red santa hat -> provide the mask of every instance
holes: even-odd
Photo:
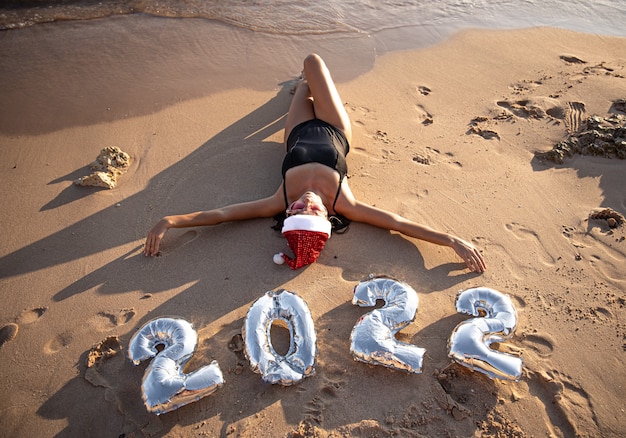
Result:
[[[286,237],[289,246],[294,254],[294,259],[282,253],[274,254],[274,262],[278,264],[288,263],[291,269],[295,270],[316,261],[331,234],[331,224],[329,220],[320,216],[308,215],[301,214],[288,217],[285,219],[282,230],[282,234]]]

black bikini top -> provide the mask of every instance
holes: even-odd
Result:
[[[333,211],[335,211],[335,206],[338,198],[341,192],[342,183],[345,176],[341,175],[340,174],[340,178],[337,190],[332,206]],[[289,201],[288,203],[286,184],[286,179],[284,179],[283,182],[283,191],[285,203],[285,208],[286,210],[289,206]]]

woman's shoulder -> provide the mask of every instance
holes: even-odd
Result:
[[[387,222],[390,216],[396,216],[385,210],[378,208],[366,202],[363,202],[357,199],[352,192],[348,184],[344,181],[340,194],[335,205],[335,212],[346,217],[352,221],[365,223],[380,226],[382,222]],[[382,218],[386,219],[381,222]]]

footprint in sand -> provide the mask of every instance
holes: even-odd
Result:
[[[555,258],[549,253],[536,232],[517,223],[510,223],[505,225],[505,228],[509,231],[519,240],[531,240],[535,242],[535,246],[538,250],[538,254],[544,264],[548,266],[553,266],[555,262]]]
[[[99,365],[122,351],[122,347],[117,336],[109,336],[92,347],[87,355],[86,362],[87,368],[97,367]]]
[[[585,67],[583,70],[583,74],[588,75],[590,74],[614,76],[614,77],[623,78],[623,76],[615,72],[616,69],[613,67],[607,66],[604,61],[600,63],[592,66]]]
[[[560,429],[556,435],[563,436],[579,436],[578,430],[597,430],[599,426],[597,416],[589,394],[569,377],[561,374],[557,371],[530,372],[529,386],[530,392],[541,400],[545,408],[548,419],[549,430]]]
[[[591,313],[600,321],[607,321],[615,319],[613,314],[610,310],[605,307],[597,307],[593,309],[591,309]]]
[[[114,404],[129,424],[142,425],[142,435],[152,436],[159,435],[164,426],[160,417],[148,412],[142,402],[141,380],[145,367],[133,366],[125,356],[124,351],[119,339],[115,336],[108,336],[90,349],[87,353],[85,360],[86,367],[83,378],[93,386],[99,388],[103,388],[102,395],[107,401]],[[131,434],[125,436],[135,436]]]
[[[437,149],[427,146],[424,151],[420,153],[416,153],[412,160],[414,162],[424,165],[428,165],[432,164],[436,161],[438,161],[434,158],[438,156],[442,153]]]
[[[463,167],[463,164],[459,161],[455,159],[455,155],[454,154],[450,152],[446,152],[444,155],[447,157],[446,161],[449,166],[454,169],[459,169]]]
[[[413,162],[424,165],[431,165],[436,161],[434,157],[440,155],[440,151],[436,149],[430,147],[426,147],[424,151],[420,153],[416,153],[412,159]]]
[[[496,102],[497,106],[503,109],[507,113],[511,114],[517,117],[527,119],[542,119],[548,117],[561,120],[565,117],[566,110],[560,102],[554,98],[537,96],[531,99],[525,99],[514,101],[503,100]]]
[[[426,126],[430,125],[434,122],[432,114],[426,109],[424,105],[418,103],[416,106],[417,116],[418,120],[422,125]],[[418,93],[424,96],[428,96],[432,91],[428,86],[421,85],[416,88]]]
[[[601,247],[607,256],[597,254],[592,254],[587,257],[590,266],[596,270],[605,278],[616,283],[622,283],[626,280],[626,276],[623,268],[624,266],[624,259],[616,263],[610,259],[616,260],[607,253],[607,249]]]
[[[228,343],[227,348],[237,356],[237,362],[235,368],[231,370],[234,374],[238,375],[244,372],[247,367],[248,362],[244,352],[245,348],[245,344],[240,330],[236,330],[232,332],[231,340]]]
[[[480,410],[484,409],[484,405],[493,405],[495,402],[495,382],[487,376],[481,373],[476,373],[456,363],[452,363],[440,371],[434,372],[438,383],[433,386],[435,398],[442,409],[446,410],[455,420],[459,421],[463,419],[474,415],[481,416]],[[484,402],[480,400],[487,395],[486,394],[490,394],[491,401]]]
[[[391,140],[386,132],[378,129],[373,137],[374,139],[381,142],[385,144],[390,144]]]
[[[100,312],[90,320],[90,325],[97,330],[103,332],[108,331],[114,328],[125,324],[132,320],[136,313],[135,309],[132,308],[128,309],[122,309],[118,311],[106,312],[102,311]]]
[[[44,346],[44,353],[48,354],[52,354],[56,353],[70,345],[73,340],[73,335],[68,332],[64,332],[54,337],[47,342]]]
[[[490,263],[498,263],[498,271],[502,272],[502,274],[510,278],[518,280],[524,280],[524,275],[514,268],[518,265],[517,258],[510,250],[507,246],[484,237],[476,237],[474,240],[477,246],[484,248],[485,253],[489,254]]]
[[[554,350],[555,342],[550,335],[543,333],[533,333],[531,334],[523,334],[520,339],[520,343],[525,347],[533,351],[541,357],[545,358],[551,356]]]
[[[623,267],[626,262],[626,254],[620,250],[618,246],[614,246],[610,235],[606,235],[602,231],[598,231],[592,228],[590,231],[582,231],[572,227],[563,226],[562,231],[563,234],[577,250],[578,254],[577,259],[587,261],[591,267],[598,271],[603,277],[617,283],[624,282],[626,278]]]
[[[347,370],[334,365],[331,365],[323,369],[322,383],[318,391],[311,401],[305,404],[304,414],[308,418],[313,420],[319,424],[323,423],[323,413],[331,404],[333,399],[337,398],[345,382],[343,378]]]
[[[356,106],[348,104],[346,106],[346,110],[351,116],[353,123],[361,127],[364,127],[368,124],[369,120],[376,120],[376,118],[373,111],[366,107]]]
[[[433,119],[433,115],[428,111],[426,109],[423,105],[419,104],[416,105],[417,113],[417,117],[419,121],[422,125],[427,126],[433,124],[434,120]]]
[[[33,323],[39,319],[47,311],[47,307],[38,307],[36,308],[30,309],[23,311],[20,315],[17,320],[18,324],[29,324]]]
[[[417,153],[412,159],[413,162],[424,165],[430,165],[431,163],[431,158],[426,154]]]
[[[325,408],[324,403],[320,400],[318,396],[316,396],[310,401],[305,404],[304,414],[306,419],[310,419],[314,421],[320,425],[323,421],[323,412]]]
[[[432,91],[429,87],[422,85],[417,87],[417,91],[421,94],[425,96],[428,96]]]
[[[517,309],[523,309],[527,307],[527,303],[525,299],[523,297],[515,295],[514,295],[510,297],[513,301]]]
[[[455,155],[453,153],[449,152],[442,154],[440,150],[427,146],[423,152],[418,152],[413,156],[412,161],[418,164],[423,165],[430,165],[434,164],[438,162],[444,162],[450,166],[455,169],[459,169],[463,167],[462,163],[455,159]]]
[[[10,323],[0,328],[0,350],[4,344],[13,340],[17,335],[19,327],[16,323]]]
[[[520,100],[511,102],[506,100],[502,101],[497,101],[496,104],[505,110],[509,113],[515,116],[522,118],[542,118],[544,115],[543,111],[537,113],[537,109],[532,109],[527,107],[528,101],[526,100]]]
[[[466,133],[467,135],[474,134],[479,136],[487,140],[494,140],[492,139],[500,140],[500,136],[496,131],[492,129],[489,123],[489,118],[480,116],[476,117],[470,121],[468,130]]]
[[[508,89],[512,90],[512,94],[519,95],[525,94],[533,90],[542,85],[542,82],[538,80],[523,80],[509,86]]]
[[[412,194],[418,198],[419,199],[423,199],[429,196],[429,190],[426,188],[421,188],[419,189],[411,189],[410,192]]]

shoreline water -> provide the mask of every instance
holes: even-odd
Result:
[[[497,29],[517,29],[533,27],[556,27],[586,33],[614,36],[626,36],[623,23],[626,18],[626,12],[610,1],[602,0],[594,2],[554,0],[544,1],[529,0],[523,3],[500,0],[475,0],[466,2],[425,0],[397,2],[379,2],[374,6],[353,0],[295,1],[287,4],[268,2],[260,6],[241,0],[233,0],[226,3],[215,2],[166,0],[154,3],[135,0],[115,0],[107,2],[75,1],[70,3],[47,1],[41,7],[36,0],[25,6],[11,6],[9,2],[0,8],[0,30],[20,29],[43,23],[97,19],[121,15],[141,15],[169,18],[201,18],[261,33],[288,35],[310,35],[352,33],[372,35],[397,31],[401,34],[408,34],[401,29],[423,29],[418,35],[429,42],[436,42],[466,28]]]

